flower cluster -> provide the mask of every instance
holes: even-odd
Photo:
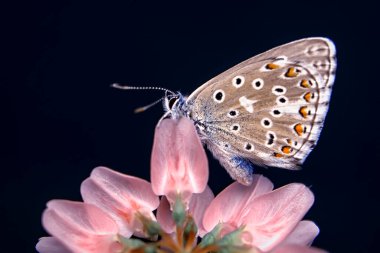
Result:
[[[196,253],[217,252],[235,252],[316,253],[325,251],[309,247],[319,231],[313,221],[301,220],[313,203],[314,195],[304,184],[292,183],[275,190],[271,181],[263,176],[255,174],[252,185],[246,187],[234,182],[215,197],[207,185],[208,175],[207,158],[193,124],[187,119],[183,118],[178,120],[163,120],[156,130],[151,161],[151,183],[142,179],[122,174],[104,167],[95,168],[89,177],[81,185],[82,202],[63,200],[53,200],[48,203],[42,218],[43,227],[53,236],[41,238],[36,247],[40,253],[62,253],[66,252],[85,253],[170,252],[192,252]]]

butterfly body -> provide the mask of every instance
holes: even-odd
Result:
[[[203,142],[233,178],[243,184],[249,185],[252,180],[253,164],[290,169],[298,169],[317,142],[328,108],[336,68],[335,51],[334,45],[330,40],[323,38],[308,38],[283,45],[253,57],[233,67],[210,80],[198,88],[187,99],[180,94],[174,97],[175,101],[170,106],[167,99],[166,108],[173,119],[184,115],[193,121]]]

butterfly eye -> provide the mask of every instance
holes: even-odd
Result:
[[[172,97],[168,102],[168,106],[170,110],[172,109],[175,103],[178,99],[177,97]]]

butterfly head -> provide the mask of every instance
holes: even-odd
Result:
[[[185,104],[187,97],[185,97],[179,92],[174,92],[168,89],[160,87],[146,86],[134,86],[122,85],[115,83],[110,86],[117,89],[130,90],[157,90],[166,92],[164,96],[150,104],[135,109],[135,113],[139,113],[145,111],[163,100],[163,106],[166,113],[164,115],[160,121],[170,115],[173,118],[178,118],[181,116],[186,116]]]
[[[163,103],[164,108],[167,114],[176,119],[180,117],[181,116],[187,116],[187,111],[185,106],[186,104],[186,97],[184,96],[179,92],[176,93],[172,92],[167,92],[164,98]]]

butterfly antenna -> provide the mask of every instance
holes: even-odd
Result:
[[[165,91],[165,94],[170,93],[171,95],[175,95],[176,94],[172,91],[168,89],[160,87],[148,86],[144,87],[135,86],[121,85],[117,83],[115,83],[111,85],[111,87],[119,89],[128,90],[158,90]]]
[[[155,105],[163,100],[163,97],[154,102],[148,105],[136,108],[134,111],[134,113],[140,113],[145,111]]]
[[[175,93],[172,91],[168,89],[160,87],[156,87],[150,86],[143,87],[135,86],[121,85],[117,83],[115,83],[111,85],[111,87],[119,89],[128,90],[157,90],[164,91],[165,93],[165,97],[163,97],[152,103],[145,106],[139,107],[134,110],[135,113],[139,113],[143,112],[160,102],[166,97],[167,97],[175,96]],[[168,96],[168,92],[170,95]]]

